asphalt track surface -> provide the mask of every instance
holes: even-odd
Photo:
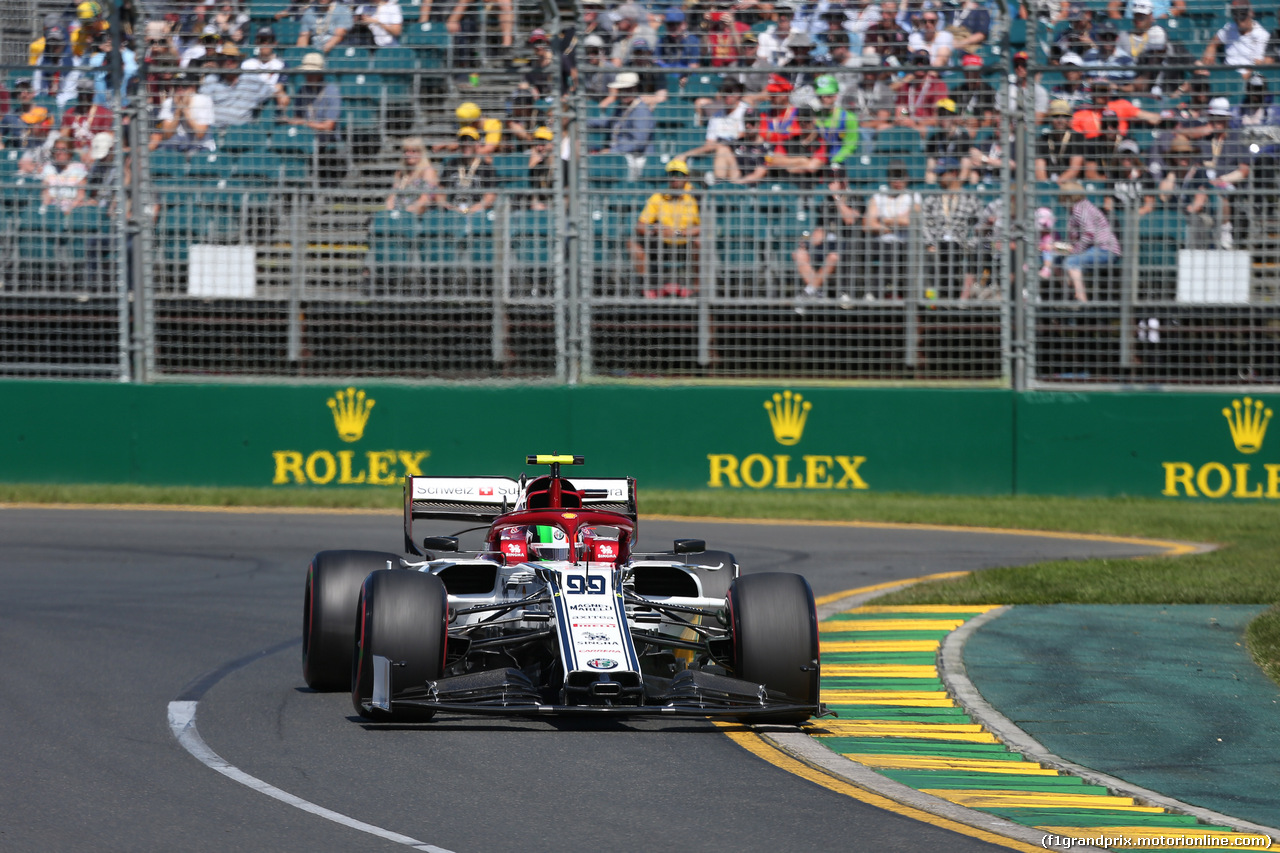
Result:
[[[301,680],[299,640],[304,571],[312,552],[333,547],[400,551],[400,520],[390,515],[0,508],[0,644],[6,661],[0,677],[0,736],[5,773],[0,774],[0,850],[364,851],[409,849],[278,802],[207,768],[179,745],[167,725],[167,708],[174,699],[199,699],[197,728],[209,748],[246,773],[325,809],[458,853],[501,851],[964,851],[1003,849],[858,802],[759,760],[702,720],[596,721],[444,717],[420,726],[367,725],[354,716],[347,694],[313,694]],[[1138,555],[1156,550],[1142,545],[980,532],[641,520],[641,548],[661,549],[676,537],[695,536],[736,554],[745,571],[788,570],[806,575],[818,595],[928,574],[1069,557]]]

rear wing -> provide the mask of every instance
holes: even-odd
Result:
[[[496,476],[452,477],[441,476],[406,476],[404,482],[404,532],[406,553],[422,555],[411,532],[414,519],[440,519],[488,523],[506,513],[526,509],[526,487],[529,481],[523,476],[518,480]],[[581,490],[583,507],[616,512],[627,515],[636,521],[635,479],[631,478],[581,478],[568,481],[576,492]]]

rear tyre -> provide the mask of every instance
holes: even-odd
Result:
[[[792,703],[805,705],[816,710],[819,702],[819,653],[816,608],[811,588],[803,576],[787,573],[765,573],[742,576],[728,590],[728,607],[734,646],[735,671],[738,678],[764,685],[770,690],[784,694]],[[801,711],[762,717],[743,718],[747,721],[798,725],[808,719],[814,711]]]
[[[304,595],[303,632],[303,674],[308,687],[327,693],[350,689],[352,641],[356,625],[356,606],[362,582],[371,571],[399,565],[399,555],[380,552],[349,550],[333,550],[316,553],[308,569]]]
[[[686,555],[685,562],[699,579],[704,597],[722,599],[726,598],[728,590],[738,575],[738,564],[733,554],[722,551],[706,551],[701,553]],[[695,568],[701,566],[718,566],[724,566],[718,569]]]
[[[359,597],[352,660],[349,676],[353,707],[360,716],[377,721],[430,719],[432,712],[414,708],[395,709],[395,697],[425,686],[427,682],[441,677],[446,647],[447,615],[447,594],[441,579],[429,573],[403,570],[379,570],[365,578]],[[364,704],[372,699],[374,682],[373,656],[383,656],[394,662],[391,672],[393,712],[367,708]]]

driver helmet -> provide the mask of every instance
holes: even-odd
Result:
[[[566,534],[561,528],[551,525],[535,525],[530,527],[529,538],[529,558],[533,561],[563,561],[569,559],[569,542]]]

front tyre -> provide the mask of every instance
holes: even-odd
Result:
[[[317,553],[308,568],[304,597],[303,630],[303,674],[308,687],[325,693],[350,689],[352,641],[356,626],[356,607],[361,585],[370,572],[399,565],[400,557],[390,553],[354,550],[331,550]]]
[[[431,712],[413,708],[394,709],[395,697],[439,678],[443,671],[447,631],[447,595],[443,582],[433,574],[408,570],[380,570],[372,573],[365,579],[359,595],[350,680],[353,707],[360,716],[377,721],[430,719]],[[392,713],[365,706],[372,698],[374,681],[373,656],[386,657],[392,661],[391,678],[393,709]]]
[[[727,599],[733,640],[735,669],[738,678],[764,685],[770,690],[784,694],[791,703],[805,705],[816,710],[819,703],[819,643],[815,600],[809,584],[802,576],[789,573],[764,573],[741,576],[729,589]],[[801,711],[762,717],[751,717],[748,721],[798,725],[810,717],[812,711]]]

